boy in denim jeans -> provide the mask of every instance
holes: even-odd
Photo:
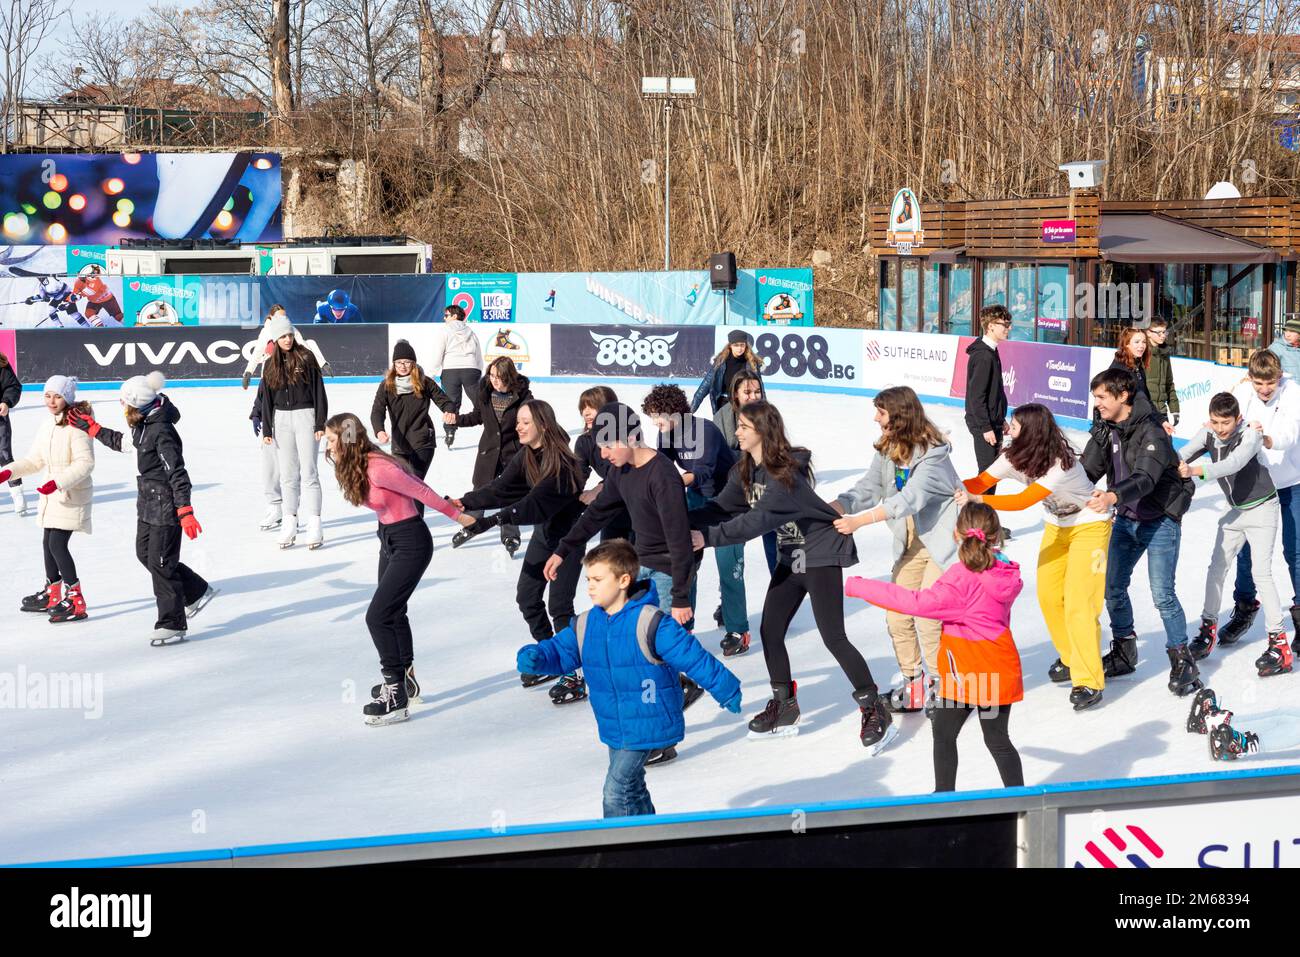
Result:
[[[640,566],[635,549],[626,540],[614,539],[591,550],[584,558],[592,607],[550,640],[529,645],[519,650],[516,663],[521,673],[564,674],[583,667],[600,739],[609,749],[609,768],[602,797],[605,818],[656,813],[645,783],[645,764],[653,751],[670,748],[684,738],[683,693],[678,673],[685,673],[735,715],[741,711],[740,681],[674,619],[659,611],[657,589],[652,581],[635,579]]]

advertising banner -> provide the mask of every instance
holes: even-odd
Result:
[[[54,374],[71,375],[84,382],[117,381],[158,369],[170,379],[214,379],[239,377],[247,361],[259,348],[255,328],[179,326],[166,328],[107,329],[90,331],[24,330],[17,333],[18,366],[24,383],[42,382]],[[378,375],[388,368],[388,333],[381,325],[303,327],[304,336],[317,344],[337,375]]]
[[[868,331],[863,333],[862,376],[864,387],[879,389],[903,385],[908,386],[921,395],[949,396],[957,361],[959,341],[957,336],[919,333],[883,333]]]
[[[441,274],[343,276],[335,275],[309,276],[256,276],[260,291],[260,304],[268,312],[272,304],[282,304],[292,321],[298,324],[323,323],[440,322],[442,318],[445,277]],[[339,314],[328,305],[329,296],[336,291],[340,293],[345,306]],[[256,316],[259,320],[265,316],[264,312]]]
[[[18,360],[15,331],[9,330],[0,330],[0,353],[6,356],[11,366],[17,374],[21,375],[18,364]]]
[[[69,272],[69,260],[68,251],[61,247],[52,247],[32,245],[0,245],[0,278],[28,277],[33,278],[49,275],[62,275]]]
[[[729,322],[756,323],[762,325],[813,326],[813,283],[812,270],[807,268],[792,269],[774,269],[740,270],[736,289],[729,299]]]
[[[844,388],[873,388],[861,378],[863,356],[862,345],[863,331],[851,329],[796,329],[776,330],[766,327],[746,327],[745,331],[753,337],[755,353],[763,360],[763,376],[770,382],[817,386],[832,386]],[[727,336],[736,327],[720,327],[715,330],[714,356],[726,345]]]
[[[624,325],[584,326],[555,325],[551,327],[551,375],[626,376],[698,379],[710,368],[714,352],[714,328],[693,326],[661,327],[650,330]]]
[[[274,152],[215,153],[12,154],[0,156],[0,209],[4,210],[4,235],[16,241],[36,245],[119,243],[121,238],[207,238],[270,242],[283,240],[280,156]]]
[[[0,278],[0,325],[15,329],[48,328],[79,328],[116,327],[125,324],[126,316],[123,310],[123,278],[104,275],[101,267],[92,263],[84,266],[82,275]]]
[[[1269,797],[1122,808],[1063,813],[1061,820],[1061,860],[1064,867],[1117,869],[1150,868],[1300,868],[1300,826],[1293,815],[1297,800],[1293,794]],[[1152,888],[1165,893],[1161,905],[1193,903],[1185,899],[1175,901],[1165,888]]]
[[[1087,348],[1007,340],[998,346],[1003,372],[1003,386],[1010,408],[1032,403],[1042,404],[1055,414],[1086,420],[1090,414],[1091,350]],[[964,399],[966,392],[967,347],[974,341],[974,337],[964,336],[960,339],[950,395]]]
[[[561,324],[704,325],[723,324],[725,317],[723,293],[711,293],[707,270],[693,272],[615,273],[526,273],[517,275],[516,321]]]
[[[446,306],[455,304],[464,309],[466,320],[472,322],[509,323],[514,321],[515,300],[517,292],[516,274],[447,274],[445,288]],[[442,319],[440,314],[434,318]]]

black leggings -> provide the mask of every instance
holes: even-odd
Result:
[[[554,634],[567,626],[574,617],[574,598],[583,566],[581,549],[573,549],[561,564],[556,581],[547,583],[542,570],[559,543],[547,540],[540,527],[535,527],[524,557],[517,583],[517,604],[535,641],[551,639]],[[549,584],[549,590],[544,604],[543,595]]]
[[[429,470],[436,450],[436,443],[424,449],[417,449],[404,453],[393,453],[394,457],[408,465],[415,476],[423,481]],[[416,500],[415,505],[419,516],[424,517],[425,507],[423,502]]]
[[[968,716],[976,707],[949,700],[940,700],[932,718],[933,751],[936,785],[935,792],[954,791],[958,761],[957,737]],[[987,749],[993,757],[1005,787],[1023,786],[1024,782],[1021,760],[1008,735],[1010,704],[996,707],[978,707],[979,722]]]
[[[803,573],[794,573],[788,564],[779,564],[773,574],[763,607],[760,632],[764,655],[771,683],[788,685],[793,681],[785,641],[790,623],[807,594],[811,599],[815,623],[826,647],[835,658],[856,692],[876,691],[877,687],[865,659],[848,640],[844,625],[843,572],[839,566],[809,568]]]
[[[477,386],[483,375],[476,369],[444,369],[440,384],[443,390],[451,400],[457,410],[461,408],[462,392],[468,398],[473,408],[477,409]],[[457,428],[455,425],[443,426],[447,432],[454,436]]]
[[[9,416],[0,416],[0,468],[14,461],[12,451],[12,428]],[[13,478],[7,483],[11,487],[17,487],[22,485],[22,478]]]
[[[78,583],[77,570],[69,549],[69,541],[73,531],[63,529],[45,528],[43,535],[43,548],[46,579],[51,582],[62,581],[70,585]]]
[[[379,524],[377,533],[381,546],[378,568],[378,585],[366,613],[366,623],[380,658],[381,669],[394,672],[403,670],[413,663],[413,641],[407,610],[408,602],[429,564],[433,553],[432,537],[422,517],[417,516],[388,525]]]

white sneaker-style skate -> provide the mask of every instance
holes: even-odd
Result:
[[[281,507],[276,505],[270,505],[259,526],[260,530],[265,531],[270,531],[280,528],[282,523]]]
[[[156,647],[160,647],[171,644],[176,644],[186,641],[187,631],[182,629],[160,628],[156,628],[152,634],[150,641],[151,646]]]
[[[197,615],[218,593],[218,589],[209,585],[204,594],[197,599],[192,603],[186,606],[185,610],[187,618]]]
[[[295,543],[297,530],[297,515],[286,515],[283,519],[280,537],[278,543],[280,548],[285,549],[292,547]]]
[[[27,515],[29,511],[23,486],[10,486],[10,493],[13,503],[13,513],[17,516],[23,516]]]
[[[322,547],[324,542],[321,516],[308,516],[305,521],[304,543],[312,550]]]

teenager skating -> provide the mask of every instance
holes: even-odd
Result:
[[[50,478],[39,487],[38,523],[43,530],[42,545],[46,581],[42,590],[22,599],[21,611],[45,614],[55,624],[84,620],[88,615],[76,565],[70,552],[70,538],[75,533],[90,534],[93,491],[94,448],[91,438],[68,422],[71,409],[89,412],[89,404],[76,402],[76,378],[57,375],[46,381],[43,401],[50,415],[41,426],[26,457],[6,464],[0,459],[0,482],[45,471]]]
[[[835,530],[839,513],[814,493],[810,451],[790,445],[780,413],[770,404],[760,401],[741,408],[736,430],[742,454],[720,494],[689,514],[695,547],[739,545],[770,530],[777,530],[779,559],[765,598],[759,631],[773,695],[762,712],[749,722],[751,736],[796,734],[800,713],[786,642],[789,626],[806,597],[810,599],[817,628],[825,645],[844,672],[861,713],[859,739],[875,756],[898,732],[878,693],[877,685],[862,654],[849,642],[843,622],[843,569],[858,563],[853,539]]]
[[[131,442],[136,451],[138,473],[136,557],[150,572],[159,615],[150,640],[155,647],[186,640],[189,618],[197,614],[217,592],[207,581],[180,561],[182,532],[193,541],[202,531],[191,503],[191,482],[184,463],[182,442],[175,426],[182,416],[162,391],[166,380],[158,371],[146,376],[134,376],[123,384],[119,396],[130,430]],[[90,412],[75,407],[67,414],[70,422],[113,451],[123,452],[124,433],[102,427]]]
[[[328,413],[328,402],[321,370],[313,354],[299,344],[287,319],[277,318],[268,321],[268,335],[274,335],[275,347],[264,369],[264,389],[261,412],[263,443],[274,446],[277,453],[284,512],[279,546],[287,549],[296,543],[299,518],[305,523],[305,544],[312,549],[319,548],[324,542],[321,516],[322,498],[317,459]]]
[[[574,598],[581,570],[581,553],[575,549],[563,560],[543,602],[548,583],[543,571],[547,561],[582,513],[580,467],[569,447],[567,434],[558,424],[550,404],[531,398],[517,410],[516,429],[522,448],[510,461],[501,475],[486,486],[467,493],[453,504],[470,511],[498,508],[493,515],[480,519],[455,537],[453,548],[500,524],[535,526],[517,581],[516,603],[535,641],[547,641],[574,618]],[[557,705],[587,697],[582,676],[564,673],[549,695]],[[549,673],[526,673],[520,677],[525,688],[557,676]]]
[[[436,406],[443,414],[455,411],[455,406],[433,378],[427,376],[417,363],[414,348],[405,340],[398,340],[392,354],[392,364],[377,389],[371,410],[371,425],[379,444],[391,444],[392,456],[406,463],[413,474],[422,479],[428,474],[437,446],[437,433],[430,415],[430,406]],[[385,418],[391,423],[391,433],[385,429]]]
[[[325,424],[326,460],[332,467],[345,500],[354,506],[369,508],[377,513],[380,550],[377,587],[366,611],[366,622],[380,659],[382,682],[371,691],[373,700],[362,708],[367,725],[385,725],[408,719],[410,700],[420,695],[414,672],[412,631],[407,613],[408,602],[429,564],[433,553],[432,536],[415,504],[418,500],[466,528],[473,520],[408,472],[406,466],[374,445],[359,418],[350,412],[332,416]]]
[[[484,361],[480,344],[476,335],[466,320],[463,308],[455,304],[446,307],[443,315],[444,335],[436,337],[430,361],[430,371],[440,378],[441,387],[452,403],[452,412],[459,413],[463,395],[469,399],[474,409],[478,409],[478,386],[483,374]],[[444,418],[444,436],[446,447],[451,449],[458,422]]]

